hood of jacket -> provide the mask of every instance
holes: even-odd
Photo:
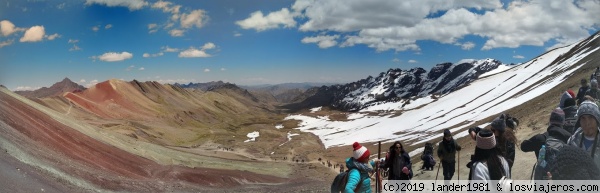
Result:
[[[360,173],[367,173],[373,171],[373,168],[371,164],[363,163],[357,161],[352,157],[346,159],[346,166],[348,169],[349,170],[354,169],[358,169]]]
[[[554,125],[550,125],[547,130],[548,134],[553,137],[562,141],[566,144],[571,135],[568,131],[564,129],[560,126]]]

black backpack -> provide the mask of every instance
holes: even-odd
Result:
[[[541,159],[540,161],[538,157],[538,161],[536,164],[534,172],[534,180],[548,180],[547,177],[547,173],[549,170],[550,165],[554,164],[556,160],[556,157],[558,152],[565,144],[564,142],[556,138],[546,135],[545,148],[545,163],[546,161],[545,167],[544,167],[539,163],[543,161]],[[543,154],[541,148],[539,154]]]
[[[346,186],[348,182],[348,179],[350,170],[345,170],[347,171],[342,172],[335,177],[334,180],[331,185],[331,193],[337,193],[344,192]],[[363,179],[360,179],[359,182],[354,190],[355,192],[358,190],[362,183]]]

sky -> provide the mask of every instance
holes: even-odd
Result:
[[[318,136],[326,148],[344,145],[349,145],[356,141],[363,143],[375,143],[379,141],[383,143],[391,143],[395,141],[400,141],[409,146],[422,147],[422,143],[441,138],[443,129],[450,129],[455,138],[466,136],[465,129],[470,126],[490,117],[496,117],[508,110],[523,104],[545,93],[560,84],[574,72],[586,64],[585,57],[600,50],[600,47],[593,47],[589,49],[582,49],[569,58],[556,63],[553,62],[576,45],[554,49],[553,51],[523,65],[517,65],[503,71],[490,71],[463,88],[435,98],[428,96],[412,100],[407,104],[403,101],[374,104],[366,107],[357,112],[348,115],[348,120],[340,121],[329,119],[329,116],[321,116],[313,113],[321,108],[311,109],[312,113],[288,115],[285,120],[301,120],[296,129],[305,132],[310,132]],[[558,106],[560,97],[557,95],[553,105]],[[411,157],[423,150],[419,147],[419,150],[411,152]],[[373,87],[370,93],[378,93],[378,87]],[[363,100],[370,101],[373,97],[365,96]],[[480,127],[485,127],[490,123],[483,123]],[[402,111],[401,115],[395,114],[400,110]],[[599,34],[594,38],[600,38]]]
[[[507,63],[523,63],[551,49],[570,44],[595,33],[600,26],[600,0],[511,1],[503,0],[310,0],[243,0],[167,1],[141,0],[0,0],[0,83],[12,90],[27,90],[50,86],[66,77],[87,87],[109,79],[156,81],[163,83],[178,83],[222,81],[243,85],[252,85],[300,82],[347,83],[374,76],[391,68],[409,69],[419,67],[428,70],[436,64],[448,62],[456,63],[464,59],[479,59],[492,58]]]

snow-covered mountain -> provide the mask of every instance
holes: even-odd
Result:
[[[391,70],[377,77],[359,81],[351,92],[354,97],[344,96],[345,104],[368,104],[361,108],[357,105],[360,111],[346,114],[346,118],[333,120],[326,116],[311,113],[290,115],[285,120],[301,120],[296,129],[318,135],[325,147],[348,145],[355,141],[365,142],[392,142],[398,140],[412,146],[441,137],[442,129],[449,129],[453,132],[461,131],[482,120],[497,116],[503,112],[533,99],[545,93],[561,83],[584,65],[594,63],[600,55],[600,33],[596,33],[588,38],[568,46],[549,51],[523,64],[506,66],[492,60],[483,60],[455,66],[443,64],[437,66],[427,74],[421,69],[405,71]],[[394,96],[425,96],[420,98],[392,100],[374,102],[378,96]],[[455,137],[465,136],[467,132],[459,132]],[[434,95],[430,93],[445,93],[442,95]],[[487,123],[477,126],[486,127]],[[413,155],[419,152],[412,152]],[[404,85],[409,87],[399,87]]]
[[[451,92],[471,83],[481,75],[492,70],[496,69],[500,66],[505,70],[507,66],[499,61],[492,59],[484,59],[482,60],[473,60],[469,62],[465,62],[455,65],[451,63],[443,63],[435,66],[428,72],[422,68],[415,68],[407,70],[403,70],[398,68],[389,70],[381,73],[376,77],[370,77],[349,84],[315,88],[317,91],[307,91],[314,94],[298,104],[289,105],[290,108],[311,108],[317,106],[321,106],[330,105],[335,108],[347,111],[356,111],[381,102],[391,102],[414,97],[423,97],[432,94],[445,94]]]

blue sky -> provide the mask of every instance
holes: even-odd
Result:
[[[112,78],[127,80],[158,81],[162,83],[224,81],[243,85],[272,84],[292,82],[312,82],[345,83],[359,80],[393,68],[409,69],[420,66],[428,70],[436,64],[446,62],[456,63],[460,60],[494,58],[506,63],[523,63],[550,49],[575,42],[596,32],[600,25],[600,2],[596,0],[582,0],[578,1],[558,0],[549,2],[541,0],[522,1],[436,0],[249,0],[165,1],[143,0],[72,0],[68,1],[20,0],[0,0],[0,83],[12,90],[35,89],[62,80],[65,76],[86,87]]]

